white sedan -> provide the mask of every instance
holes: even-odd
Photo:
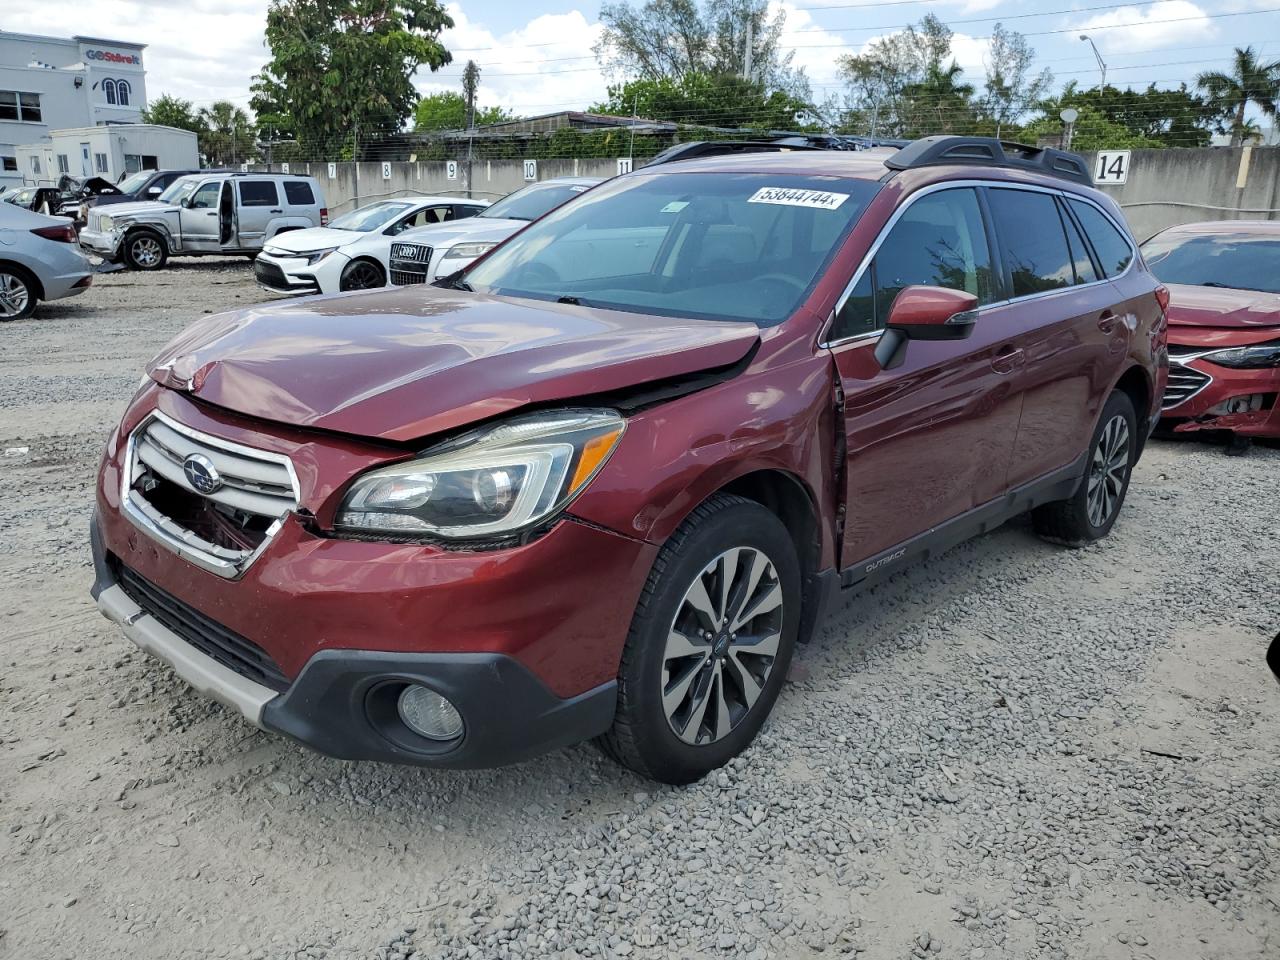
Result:
[[[302,229],[279,234],[267,243],[254,262],[255,275],[260,285],[274,293],[297,294],[333,293],[382,287],[387,284],[389,238],[415,227],[452,222],[475,216],[488,206],[488,201],[438,196],[414,196],[374,202],[337,218],[326,227]]]

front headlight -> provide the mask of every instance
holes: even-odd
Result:
[[[616,446],[624,430],[624,419],[612,410],[565,410],[513,418],[496,426],[474,431],[424,452],[419,458],[369,472],[358,478],[346,496],[334,524],[341,530],[428,539],[469,539],[506,535],[534,525],[563,509],[596,474]]]
[[[339,249],[336,245],[335,247],[295,254],[296,256],[305,258],[307,265],[314,265]]]
[[[457,259],[475,259],[497,246],[497,242],[474,242],[458,244],[448,249],[442,256],[442,260]]]
[[[100,219],[100,229],[105,232],[113,229],[114,225],[114,221],[112,217],[108,215],[103,215]]]
[[[1227,367],[1246,369],[1256,369],[1280,367],[1280,340],[1256,345],[1219,350],[1202,355],[1202,359]]]

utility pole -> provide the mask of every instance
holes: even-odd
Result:
[[[753,21],[750,14],[746,21],[744,58],[742,75],[744,79],[751,80],[753,73]]]
[[[358,172],[359,154],[359,120],[357,116],[354,122],[353,133],[353,192],[354,196],[352,209],[358,209],[360,205]]]
[[[466,121],[469,134],[467,157],[467,191],[468,199],[472,196],[472,183],[473,155],[475,120],[475,110],[480,73],[480,69],[474,60],[468,60],[462,78],[466,109]]]
[[[633,165],[634,151],[635,126],[637,122],[638,114],[638,93],[633,96],[633,115],[630,133],[630,140],[628,156]]]

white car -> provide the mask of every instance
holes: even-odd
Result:
[[[461,223],[430,225],[402,233],[394,238],[382,238],[389,259],[391,284],[400,286],[426,283],[458,271],[536,219],[602,182],[602,178],[566,177],[546,180],[521,189],[496,202],[474,218]]]
[[[488,206],[488,201],[438,196],[414,196],[371,203],[335,219],[327,227],[298,230],[279,235],[266,244],[254,263],[256,277],[260,285],[275,293],[298,294],[332,293],[382,287],[387,284],[390,239],[407,230],[425,225],[451,223],[476,216]]]

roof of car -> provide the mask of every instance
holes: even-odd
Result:
[[[471,198],[455,196],[435,195],[407,195],[409,196],[389,197],[376,200],[364,205],[370,207],[381,204],[397,203],[420,204],[453,203],[471,204],[483,206],[488,205],[490,201],[477,198]]]
[[[652,167],[638,168],[637,174],[662,174],[688,172],[711,173],[783,173],[802,175],[814,175],[873,180],[882,179],[888,171],[883,162],[896,151],[889,149],[877,149],[857,152],[842,151],[806,150],[729,154],[675,162]]]
[[[1228,234],[1242,234],[1240,233],[1280,236],[1280,221],[1256,220],[1220,220],[1218,221],[1205,221],[1182,224],[1166,228],[1165,233]]]

